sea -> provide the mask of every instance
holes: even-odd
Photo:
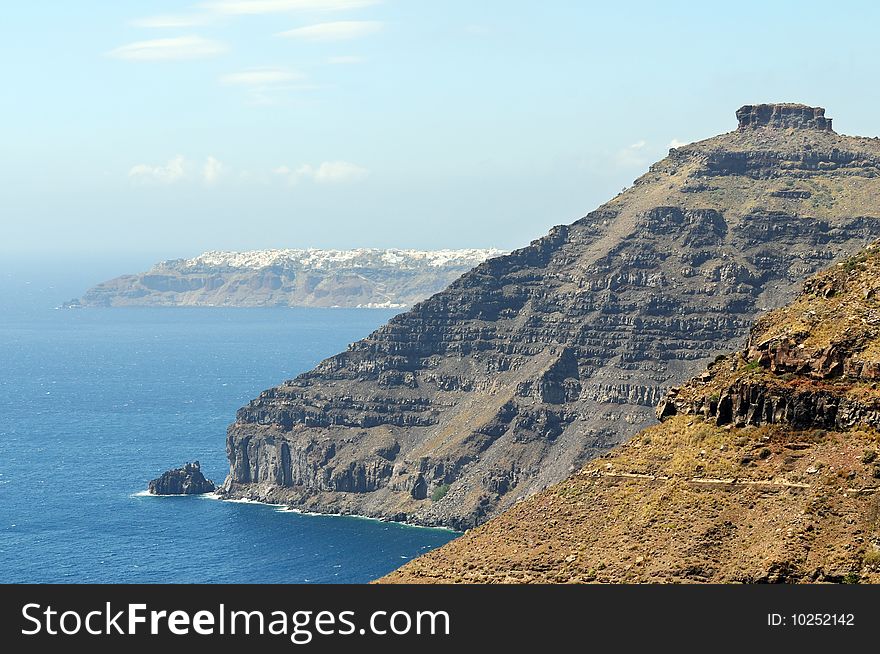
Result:
[[[0,272],[0,582],[165,583],[366,583],[455,538],[458,533],[355,517],[307,515],[270,505],[223,501],[208,496],[157,497],[144,494],[148,481],[168,469],[198,459],[205,475],[219,485],[226,475],[225,432],[237,409],[265,389],[297,375],[383,324],[395,311],[370,309],[238,308],[164,308],[58,309],[61,302],[81,294],[95,279],[79,268],[30,271],[8,266]]]

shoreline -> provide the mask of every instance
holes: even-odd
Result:
[[[192,497],[209,500],[242,504],[252,504],[275,508],[277,513],[292,513],[300,515],[314,517],[349,518],[372,521],[381,523],[397,525],[406,528],[422,529],[448,532],[462,535],[466,533],[446,527],[438,526],[428,526],[384,519],[352,513],[326,513],[311,511],[305,511],[288,505],[261,501],[248,498],[226,498],[215,492],[200,494],[190,494],[156,495],[144,490],[129,494],[130,498],[139,497],[162,498],[167,497]]]
[[[407,522],[390,520],[352,513],[329,513],[303,510],[289,505],[261,501],[248,498],[227,498],[220,496],[215,492],[201,496],[209,499],[237,503],[262,505],[272,507],[276,507],[276,511],[280,513],[293,513],[306,516],[341,518],[352,518],[377,522],[381,523],[398,525],[402,527],[443,531],[460,534],[464,533],[447,527],[419,525]]]

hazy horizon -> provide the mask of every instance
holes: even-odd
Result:
[[[42,1],[8,6],[2,28],[4,156],[0,164],[0,256],[26,260],[33,255],[128,262],[118,273],[159,260],[191,256],[210,249],[397,247],[427,249],[473,247],[518,248],[545,234],[552,225],[572,222],[616,194],[674,146],[734,129],[734,109],[748,102],[797,101],[826,107],[838,132],[868,135],[878,132],[874,109],[880,90],[859,81],[870,77],[879,47],[872,33],[880,8],[862,3],[775,3],[741,2],[720,19],[716,8],[682,2],[630,2],[598,7],[588,3],[450,2],[438,4],[396,0],[232,0],[132,3]],[[845,29],[847,37],[818,52],[818,46]]]

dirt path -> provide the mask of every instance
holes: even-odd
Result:
[[[792,488],[811,488],[810,484],[786,481],[758,480],[749,480],[733,478],[706,478],[695,477],[685,480],[689,483],[704,485],[733,486],[741,485],[746,486]],[[666,476],[618,472],[598,472],[593,475],[611,478],[640,479],[652,481],[667,481],[672,478]],[[850,492],[873,492],[878,489],[846,489]]]

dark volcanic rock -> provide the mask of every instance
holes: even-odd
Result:
[[[792,304],[760,316],[743,351],[719,357],[708,369],[668,396],[657,410],[663,420],[557,485],[534,495],[465,535],[410,562],[380,581],[396,583],[880,583],[880,547],[878,437],[880,412],[880,243],[806,281],[803,292]]]
[[[820,107],[811,107],[799,104],[782,103],[780,104],[770,104],[748,105],[741,107],[736,113],[740,129],[762,127],[809,129],[832,131],[832,119],[824,117],[825,109]]]
[[[448,287],[309,372],[266,391],[239,411],[226,436],[230,473],[221,490],[227,495],[288,503],[313,511],[353,513],[466,529],[567,476],[591,458],[655,422],[653,408],[668,388],[687,380],[720,353],[740,348],[757,313],[789,302],[806,276],[880,238],[880,140],[839,135],[827,128],[821,109],[776,105],[776,109],[742,108],[740,119],[764,129],[742,129],[675,149],[626,191],[571,225],[559,226],[529,246],[481,264]]]
[[[160,495],[189,495],[209,493],[215,491],[215,484],[210,480],[206,479],[200,469],[200,464],[197,460],[192,463],[186,463],[182,468],[174,469],[164,472],[160,477],[149,482],[148,490],[151,494]]]
[[[880,378],[880,311],[876,298],[880,276],[880,244],[874,244],[858,256],[808,280],[801,295],[791,305],[763,316],[752,329],[746,348],[735,356],[716,361],[706,373],[683,387],[670,390],[657,409],[657,416],[662,420],[678,414],[704,416],[718,425],[750,426],[783,425],[794,429],[847,430],[859,425],[880,429],[880,399],[877,392],[877,382]]]

